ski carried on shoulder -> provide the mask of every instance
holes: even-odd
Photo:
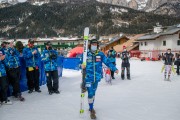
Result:
[[[84,39],[83,54],[83,63],[82,63],[85,67],[86,65],[87,56],[88,46],[89,32],[89,27],[86,27],[84,30]],[[80,97],[81,95],[80,109],[80,115],[83,115],[84,113],[84,105],[85,91],[84,92],[83,87],[85,87],[85,70],[82,70],[82,85],[81,90],[82,88],[81,93]]]

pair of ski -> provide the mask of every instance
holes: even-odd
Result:
[[[88,45],[89,33],[89,29],[87,26],[84,30],[84,39],[83,54],[83,63],[82,64],[86,66],[87,55]],[[84,112],[84,103],[85,93],[82,89],[81,91],[81,95],[79,96],[81,96],[80,107],[80,115],[83,116]],[[85,76],[84,78],[85,74],[85,72],[86,71],[82,70],[82,77],[83,75],[82,79],[82,83],[81,90],[83,85],[84,80]]]
[[[81,63],[85,66],[86,66],[87,56],[88,47],[89,33],[89,27],[86,27],[84,30],[84,38],[83,53],[83,63]],[[85,113],[84,106],[85,92],[86,91],[81,90],[81,94],[80,97],[81,95],[80,109],[80,116],[84,116],[84,111]],[[85,70],[82,70],[82,77],[83,75],[82,80],[82,84],[83,84],[84,81],[85,83]],[[81,86],[83,86],[86,87],[83,85]]]
[[[172,72],[175,74],[175,72],[176,74],[175,69],[173,64],[171,67]],[[165,69],[165,65],[163,65],[161,69],[161,72],[162,74]],[[164,78],[164,81],[168,81],[171,82],[170,78]]]

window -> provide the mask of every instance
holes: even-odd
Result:
[[[166,41],[163,41],[163,46],[166,46]]]
[[[145,46],[147,46],[147,42],[145,42]]]
[[[177,45],[180,46],[180,40],[177,40]]]
[[[70,42],[69,46],[70,45],[74,45],[74,42]]]
[[[143,46],[143,42],[141,42],[141,46]]]

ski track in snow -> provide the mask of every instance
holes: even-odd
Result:
[[[112,85],[107,84],[103,78],[100,83],[96,93],[95,108],[97,114],[97,120],[179,120],[180,116],[180,76],[174,75],[171,76],[171,82],[163,80],[163,73],[160,73],[163,64],[161,61],[155,62],[150,61],[130,60],[131,66],[131,80],[124,80],[124,81],[120,79],[120,73],[117,75],[115,75],[116,80],[112,80]],[[90,120],[88,109],[87,98],[87,94],[86,92],[85,107],[85,112],[84,116],[79,117],[80,99],[80,93],[81,71],[69,70],[63,69],[63,76],[60,80],[60,86],[61,94],[57,95],[58,94],[49,95],[46,86],[41,86],[42,93],[38,93],[34,92],[31,94],[26,93],[28,92],[23,92],[23,96],[25,97],[26,101],[22,102],[15,100],[11,97],[10,99],[13,101],[13,105],[4,105],[0,106],[0,120]],[[121,60],[117,58],[117,66],[120,72]]]

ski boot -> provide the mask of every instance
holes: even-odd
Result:
[[[170,78],[168,78],[167,81],[171,82]]]
[[[39,89],[34,91],[36,91],[36,92],[40,93],[42,91]]]
[[[131,80],[130,75],[131,74],[127,74],[127,79],[130,80]]]
[[[170,76],[169,74],[168,77],[167,81],[170,81],[171,83]]]
[[[25,101],[25,98],[20,95],[14,97],[21,101]]]
[[[33,91],[34,90],[29,90],[28,92],[30,95]]]
[[[5,100],[7,101],[3,101],[2,104],[7,105],[12,105],[12,102],[9,100]]]
[[[91,110],[90,111],[90,118],[92,119],[96,119],[96,113],[94,109],[93,109]]]
[[[131,78],[129,77],[126,78],[129,80],[131,80]]]
[[[60,94],[60,91],[58,90],[56,90],[52,92],[55,92],[53,93]]]
[[[164,81],[166,81],[166,75],[164,75]]]
[[[49,95],[52,95],[54,93],[51,89],[49,92]]]
[[[96,113],[96,111],[94,109],[90,110],[89,108],[90,113],[92,111],[95,115]]]

